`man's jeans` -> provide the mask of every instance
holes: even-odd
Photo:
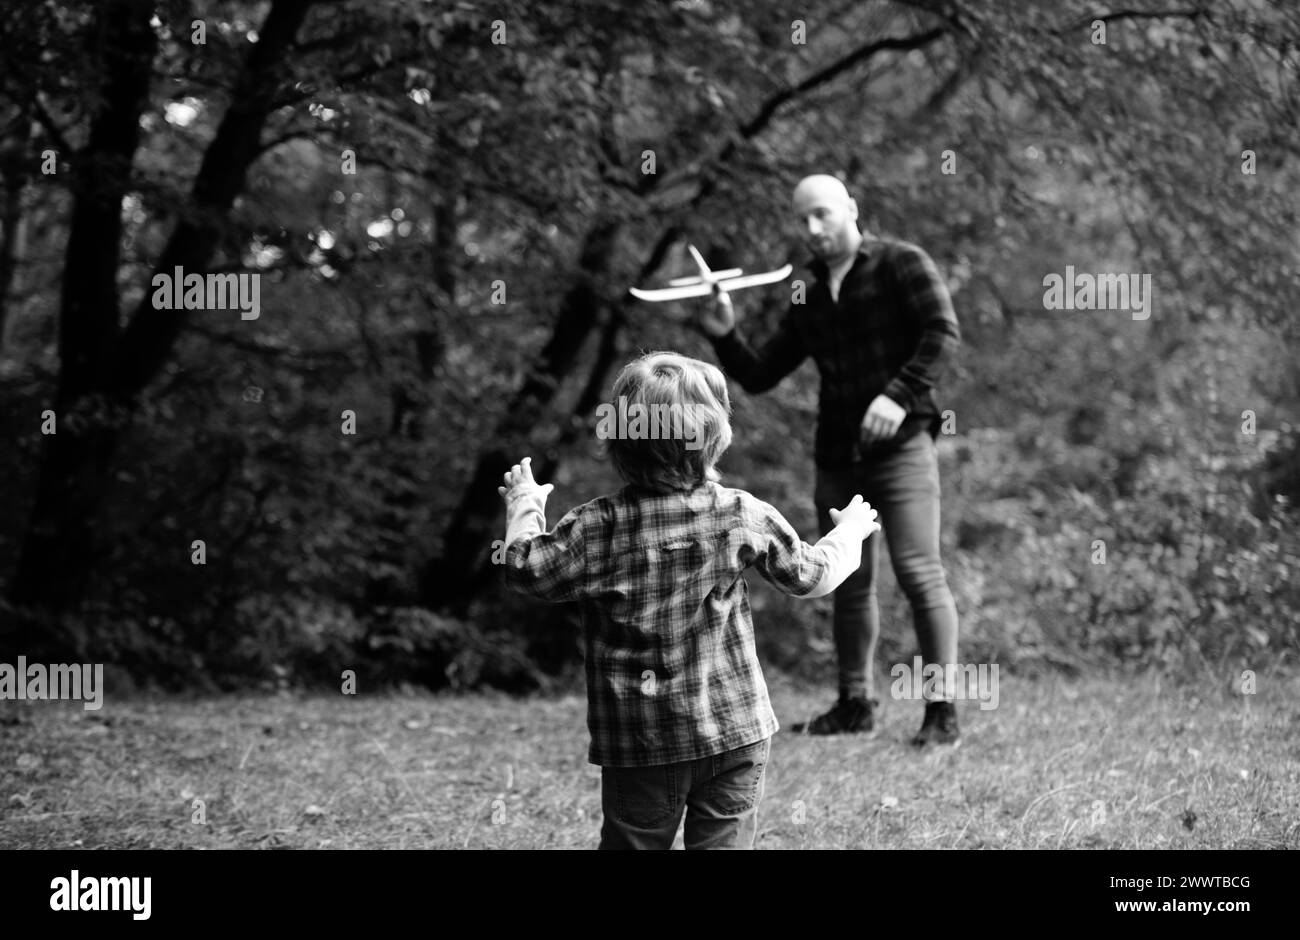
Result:
[[[925,663],[955,663],[957,655],[958,617],[940,558],[940,498],[937,449],[929,432],[915,434],[891,452],[841,469],[818,469],[815,502],[823,535],[832,529],[829,508],[843,508],[857,492],[877,511],[898,582],[909,600],[921,653]],[[841,695],[872,697],[873,683],[872,667],[880,627],[876,579],[880,531],[868,538],[861,567],[841,584],[833,596],[833,630],[837,653]]]
[[[770,738],[722,754],[679,763],[639,768],[602,768],[602,803],[604,818],[599,849],[670,849],[685,810],[685,849],[752,849],[756,838],[758,805],[762,797],[765,771],[770,751]]]

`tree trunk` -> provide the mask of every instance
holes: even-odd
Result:
[[[608,304],[597,286],[609,273],[614,259],[614,248],[622,223],[606,218],[588,231],[581,255],[577,280],[565,295],[552,335],[519,390],[515,393],[491,437],[490,447],[480,455],[476,468],[445,533],[442,554],[427,565],[420,577],[420,598],[427,607],[460,610],[481,588],[490,574],[490,543],[498,536],[501,502],[497,489],[505,472],[520,456],[532,450],[529,444],[537,427],[555,423],[546,421],[548,408],[576,364],[580,352]],[[534,471],[548,476],[557,455],[550,450],[534,457]]]
[[[46,435],[35,500],[11,593],[12,601],[60,610],[83,591],[94,555],[91,520],[103,493],[115,436],[101,391],[107,374],[106,352],[114,343],[119,317],[116,277],[120,256],[121,202],[129,183],[132,160],[138,143],[140,116],[147,104],[156,37],[138,3],[119,0],[105,5],[95,45],[103,51],[106,80],[102,107],[92,120],[87,146],[74,157],[73,206],[63,271],[59,320],[60,377],[56,395],[57,433]]]
[[[15,138],[3,152],[3,168],[4,186],[3,205],[0,209],[0,353],[5,348],[10,324],[10,294],[20,288],[18,269],[23,253],[23,221],[21,199],[29,177],[30,154],[27,136]],[[15,124],[22,126],[27,124],[28,118],[24,108]]]
[[[537,377],[535,372],[517,395],[493,439],[498,443],[480,457],[470,484],[445,537],[443,557],[428,565],[423,598],[425,605],[462,612],[470,600],[491,582],[493,567],[491,562],[492,542],[501,535],[501,502],[496,490],[505,471],[525,452],[528,432],[535,429],[545,409],[525,410],[518,406]],[[612,258],[605,256],[599,267],[582,266],[579,282],[567,294],[565,313],[580,308],[590,317],[582,333],[561,338],[561,334],[574,326],[561,315],[547,349],[561,345],[572,350],[573,360],[561,375],[546,385],[548,402],[576,363],[576,354],[592,330],[600,327],[595,356],[568,422],[564,422],[554,446],[534,460],[534,473],[544,478],[554,475],[562,454],[576,443],[586,426],[582,421],[595,411],[602,398],[617,360],[619,338],[630,302],[627,294],[611,305],[583,293],[597,274],[608,271]],[[666,226],[637,275],[638,282],[649,277],[660,267],[669,248],[681,233],[676,225]],[[611,248],[617,228],[606,235],[597,230],[589,234],[588,247],[606,237]],[[504,441],[519,441],[514,450],[502,445]],[[551,361],[544,353],[541,363]]]
[[[10,596],[13,604],[57,611],[72,609],[83,598],[97,556],[93,523],[108,487],[111,460],[122,428],[134,410],[136,397],[163,367],[184,324],[184,311],[153,309],[148,289],[125,330],[120,331],[116,281],[121,231],[120,210],[138,140],[140,116],[147,103],[157,39],[139,2],[120,0],[105,5],[96,47],[106,50],[105,108],[94,118],[88,143],[76,158],[79,173],[64,266],[60,324],[60,381],[55,405],[61,421],[57,433],[46,437],[35,499]],[[170,274],[176,265],[197,273],[208,265],[218,244],[220,225],[244,185],[247,168],[257,156],[261,132],[279,86],[276,75],[310,5],[310,0],[279,0],[272,7],[240,77],[231,104],[205,154],[192,190],[192,210],[173,232],[155,270]]]

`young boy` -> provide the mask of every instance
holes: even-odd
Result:
[[[512,468],[500,490],[507,504],[505,578],[509,588],[549,602],[580,602],[585,636],[590,762],[602,766],[602,848],[670,848],[685,810],[685,848],[753,848],[771,735],[778,729],[756,654],[744,571],[751,567],[783,593],[808,598],[829,594],[860,565],[863,540],[878,529],[875,512],[858,495],[842,510],[831,509],[836,527],[814,546],[806,545],[776,509],[742,490],[721,487],[715,466],[731,441],[729,396],[723,374],[710,363],[657,351],[627,364],[615,381],[613,404],[597,429],[626,487],[573,509],[545,532],[545,500],[554,485],[534,482],[528,457]]]

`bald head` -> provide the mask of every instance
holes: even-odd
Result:
[[[795,188],[793,194],[793,201],[796,207],[803,203],[820,201],[844,204],[852,202],[848,190],[838,178],[823,174],[816,174],[803,178]]]
[[[861,241],[861,234],[857,228],[858,207],[841,181],[833,176],[818,174],[805,177],[795,188],[792,198],[792,208],[803,238],[813,254],[832,266],[856,252]]]

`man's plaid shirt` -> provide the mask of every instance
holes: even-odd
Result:
[[[510,503],[511,526],[505,564],[507,586],[548,602],[578,601],[584,620],[591,763],[627,767],[673,763],[714,755],[764,739],[779,730],[756,655],[744,570],[751,567],[778,589],[793,596],[821,595],[858,566],[863,532],[844,523],[814,547],[805,544],[776,509],[743,491],[707,482],[688,492],[657,494],[630,486],[572,509],[545,533],[543,504],[533,490]]]
[[[960,342],[960,330],[946,285],[930,257],[916,245],[900,241],[864,238],[856,259],[840,285],[838,302],[830,297],[825,263],[815,259],[809,266],[814,278],[801,305],[792,303],[774,334],[756,352],[735,330],[712,341],[722,367],[749,393],[768,391],[811,355],[820,371],[821,387],[814,462],[821,467],[841,467],[893,447],[922,430],[936,435],[941,418],[931,391],[937,376]],[[905,408],[908,414],[894,439],[865,448],[860,441],[860,424],[871,401],[881,392]]]

